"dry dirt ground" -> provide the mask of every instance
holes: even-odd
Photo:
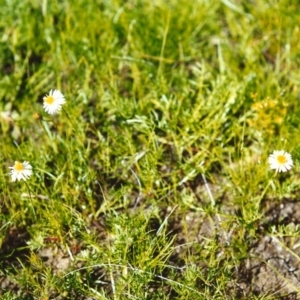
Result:
[[[289,236],[283,237],[277,237],[268,233],[271,227],[278,229],[281,225],[287,225],[291,228],[295,228],[296,224],[300,223],[300,203],[287,200],[279,204],[270,205],[270,207],[263,219],[263,223],[257,225],[258,238],[251,240],[248,258],[244,259],[236,268],[235,277],[232,283],[232,287],[235,291],[235,297],[232,299],[248,299],[249,295],[254,295],[259,296],[268,295],[268,299],[300,299],[300,237],[293,237]],[[197,225],[198,231],[195,238],[201,243],[205,237],[211,237],[214,230],[219,230],[220,242],[225,244],[222,230],[219,228],[211,228],[218,223],[218,217],[213,220],[207,218]],[[190,234],[195,228],[194,223],[199,221],[199,213],[192,212],[186,216],[186,221],[190,226],[187,230]],[[231,232],[227,232],[227,237],[230,241],[230,236]]]

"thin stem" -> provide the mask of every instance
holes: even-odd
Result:
[[[142,188],[141,183],[138,177],[131,167],[129,167],[130,172],[131,171],[137,182],[139,187],[139,193],[136,199],[135,200],[134,209],[136,208],[142,196]]]
[[[66,110],[62,107],[62,109],[65,114],[69,120],[74,129],[75,129],[75,125],[69,116],[69,115]]]
[[[39,120],[42,128],[46,134],[49,138],[52,143],[53,139],[50,131],[48,128],[47,129],[44,123],[44,121],[46,122],[48,121],[42,118],[39,119]]]
[[[36,217],[36,213],[34,207],[32,199],[31,191],[29,187],[29,186],[26,181],[24,181],[26,186],[28,190],[30,200],[33,212],[35,219],[38,219]]]
[[[215,201],[210,189],[208,183],[204,174],[202,173],[201,175],[204,182],[205,187],[211,201],[211,204],[213,208],[215,205]]]

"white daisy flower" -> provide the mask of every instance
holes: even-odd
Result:
[[[55,90],[50,90],[49,95],[44,96],[43,99],[44,101],[43,106],[46,112],[50,114],[54,114],[61,110],[62,106],[65,102],[65,98],[63,94],[58,90],[54,89]]]
[[[9,167],[10,171],[11,178],[13,182],[22,180],[26,181],[33,173],[32,170],[32,166],[26,161],[25,161],[22,163],[18,161],[15,161],[15,163],[13,167]]]
[[[271,154],[270,155],[268,161],[269,161],[270,167],[271,169],[275,169],[277,173],[278,172],[285,172],[291,169],[293,165],[293,162],[291,154],[288,153],[283,150],[276,150]]]

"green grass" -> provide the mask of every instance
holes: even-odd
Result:
[[[299,5],[298,1],[245,1],[121,0],[1,1],[0,20],[0,138],[1,142],[0,257],[1,299],[276,299],[289,296],[277,286],[274,291],[257,291],[251,278],[246,280],[246,288],[241,288],[243,264],[254,255],[250,250],[265,236],[276,237],[299,262],[299,231],[296,220],[273,223],[267,217],[270,208],[287,200],[297,204],[299,191],[300,120],[299,97],[300,76]],[[276,175],[268,166],[268,154],[283,149],[292,154],[295,165],[289,173]],[[50,117],[43,109],[43,97],[51,89],[60,89],[66,97],[66,103],[59,114]],[[34,174],[28,181],[11,182],[8,168],[17,160],[31,162]],[[289,279],[279,268],[278,272],[286,283]],[[299,293],[300,287],[292,284],[292,293]]]

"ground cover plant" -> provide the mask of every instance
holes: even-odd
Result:
[[[0,133],[1,137],[0,176],[0,291],[1,299],[298,299],[300,288],[300,240],[299,163],[300,81],[299,2],[284,0],[229,1],[137,0],[66,0],[62,1],[2,0],[0,14]]]

